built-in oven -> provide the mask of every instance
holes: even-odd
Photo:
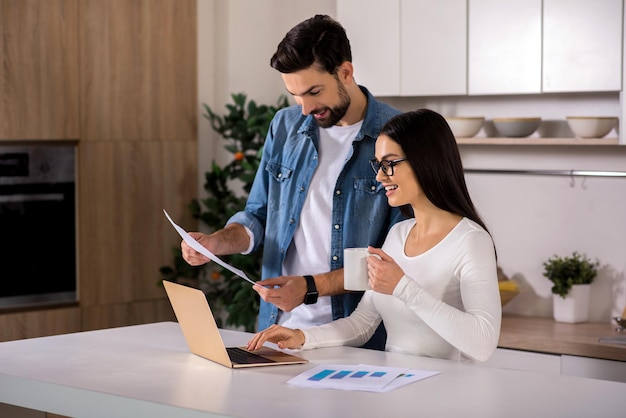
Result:
[[[48,305],[77,301],[76,220],[76,188],[75,184],[76,160],[75,156],[76,146],[72,143],[49,143],[26,145],[18,144],[8,145],[0,143],[0,309]]]

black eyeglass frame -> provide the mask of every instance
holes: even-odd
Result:
[[[374,159],[369,160],[371,167],[375,174],[378,174],[378,171],[382,169],[383,173],[388,176],[394,176],[394,166],[402,162],[407,160],[407,158],[403,158],[392,160],[385,160],[377,161],[374,157]]]

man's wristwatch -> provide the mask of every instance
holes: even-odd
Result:
[[[309,275],[305,275],[304,277],[307,283],[307,291],[304,298],[304,304],[308,305],[316,303],[319,295],[317,290],[313,276]]]

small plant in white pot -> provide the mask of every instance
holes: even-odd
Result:
[[[583,254],[574,251],[571,256],[562,257],[555,255],[543,263],[544,269],[543,275],[553,283],[551,290],[553,294],[554,319],[559,322],[567,322],[571,323],[584,322],[588,319],[590,285],[597,275],[598,261],[592,261]]]

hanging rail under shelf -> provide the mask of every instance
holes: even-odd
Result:
[[[616,171],[606,171],[584,170],[518,170],[496,169],[464,169],[464,173],[491,174],[510,174],[533,175],[563,176],[572,177],[576,176],[591,177],[626,177],[626,172]]]

